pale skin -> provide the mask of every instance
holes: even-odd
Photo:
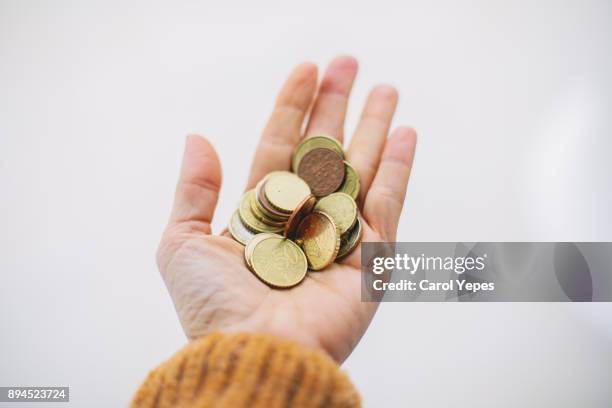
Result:
[[[186,335],[193,340],[215,331],[265,333],[323,350],[340,363],[352,352],[377,310],[377,304],[361,302],[360,251],[359,247],[348,257],[320,272],[309,273],[302,283],[290,289],[273,289],[260,281],[246,266],[244,260],[244,247],[224,233],[215,236],[210,229],[221,186],[221,163],[211,144],[202,136],[192,135],[187,137],[183,161],[170,219],[162,238],[157,255],[158,265],[173,300]],[[389,132],[398,98],[397,90],[388,85],[379,85],[371,89],[350,144],[345,147],[347,158],[359,174],[361,181],[360,205],[364,230],[363,241],[394,241],[415,151],[416,135],[412,128],[401,126]],[[251,168],[247,189],[253,188],[264,175],[275,170],[289,170],[292,151],[302,138],[322,133],[335,137],[343,143],[345,117],[350,92],[357,73],[357,62],[353,57],[336,57],[328,66],[319,84],[316,64],[304,63],[295,68],[282,87],[269,120],[261,136]]]

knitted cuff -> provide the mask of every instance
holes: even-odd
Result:
[[[331,358],[322,352],[262,334],[227,334],[213,333],[186,346],[166,362],[151,372],[136,394],[132,402],[132,408],[172,407],[197,408],[210,406],[219,407],[360,407],[360,399],[350,381]]]

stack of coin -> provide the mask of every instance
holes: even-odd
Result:
[[[353,168],[345,159],[341,145],[333,138],[326,136],[314,136],[304,140],[294,151],[291,165],[294,172],[276,171],[265,176],[254,189],[246,192],[231,219],[228,228],[234,239],[245,246],[245,260],[248,267],[264,282],[275,287],[288,287],[296,285],[305,278],[307,270],[322,270],[336,260],[348,255],[361,241],[362,227],[356,202],[360,187],[359,177]]]

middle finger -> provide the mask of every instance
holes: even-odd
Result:
[[[344,132],[344,124],[350,92],[357,73],[358,65],[355,58],[347,56],[342,56],[334,59],[328,67],[324,75],[319,88],[318,95],[315,101],[307,128],[305,133],[306,137],[313,135],[324,134],[337,138],[342,144]]]

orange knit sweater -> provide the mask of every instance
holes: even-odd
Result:
[[[241,333],[232,335],[215,333],[189,344],[164,363],[150,373],[134,397],[131,407],[136,408],[155,408],[174,407],[189,408],[212,407],[360,407],[359,396],[347,377],[330,357],[324,353],[266,335]]]

